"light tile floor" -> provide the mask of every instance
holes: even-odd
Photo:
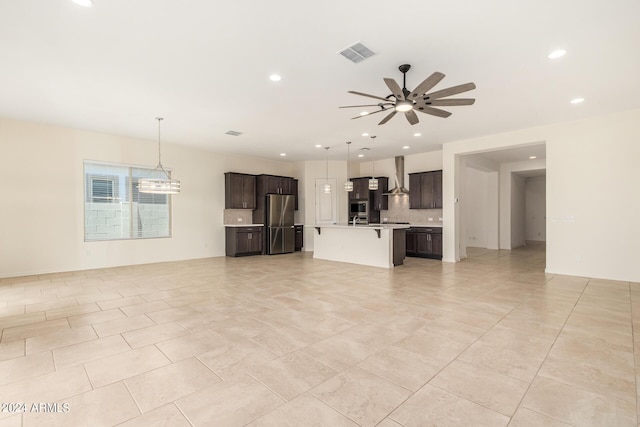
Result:
[[[640,284],[544,274],[545,246],[536,244],[512,251],[469,250],[469,258],[456,265],[409,257],[404,266],[389,270],[316,260],[304,253],[268,257],[218,258],[6,279],[0,280],[0,401],[0,426],[306,426],[592,426],[638,426],[636,363],[640,362],[640,352],[634,353],[640,319]]]

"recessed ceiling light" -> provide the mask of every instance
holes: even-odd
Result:
[[[529,156],[529,159],[535,159],[538,157],[536,156]]]
[[[323,146],[321,144],[317,144],[316,143],[315,148],[320,148]]]
[[[92,7],[93,5],[93,1],[91,0],[73,0],[73,2],[81,6],[86,7]]]
[[[364,116],[369,114],[369,112],[364,111],[360,113],[360,116]]]
[[[579,104],[583,102],[584,102],[584,98],[575,98],[570,101],[571,104]]]
[[[270,80],[275,82],[280,81],[282,79],[280,75],[276,74],[273,74],[269,76],[269,78]]]
[[[369,134],[365,132],[366,133],[362,133],[363,138],[364,137],[369,136]]]
[[[416,133],[415,132],[414,137],[418,137],[421,136],[421,133]]]
[[[285,157],[286,155],[286,153],[280,153],[280,156]]]
[[[358,154],[359,159],[360,158],[364,157],[364,154]]]
[[[410,148],[410,146],[404,146],[401,148],[405,149],[405,150]]]
[[[548,56],[549,59],[556,59],[561,57],[565,55],[566,53],[566,51],[562,49],[558,49],[550,53]]]

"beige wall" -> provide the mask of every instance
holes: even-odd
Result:
[[[182,182],[182,194],[173,197],[173,237],[162,239],[126,240],[103,242],[84,242],[83,160],[94,160],[154,167],[157,161],[157,141],[146,141],[72,129],[8,120],[0,120],[0,181],[3,185],[0,225],[0,277],[99,268],[113,266],[218,256],[224,255],[224,233],[223,222],[224,200],[224,172],[269,173],[294,176],[294,164],[247,157],[215,153],[163,143],[163,164],[173,169],[173,175]]]
[[[539,127],[445,144],[443,148],[444,234],[444,260],[452,262],[459,258],[455,201],[460,181],[454,172],[458,170],[459,156],[484,151],[543,141],[546,141],[547,197],[547,272],[554,273],[640,282],[637,245],[640,240],[640,229],[637,224],[640,216],[637,163],[640,158],[640,109],[572,122]]]

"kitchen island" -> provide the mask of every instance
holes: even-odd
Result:
[[[370,225],[324,224],[314,226],[314,258],[335,261],[387,268],[392,268],[403,263],[405,253],[406,237],[405,233],[409,225],[368,224]]]

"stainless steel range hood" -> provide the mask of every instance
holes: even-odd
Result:
[[[395,196],[408,195],[409,191],[404,187],[404,156],[396,156],[395,159],[395,187],[390,190],[383,195],[391,196]]]

